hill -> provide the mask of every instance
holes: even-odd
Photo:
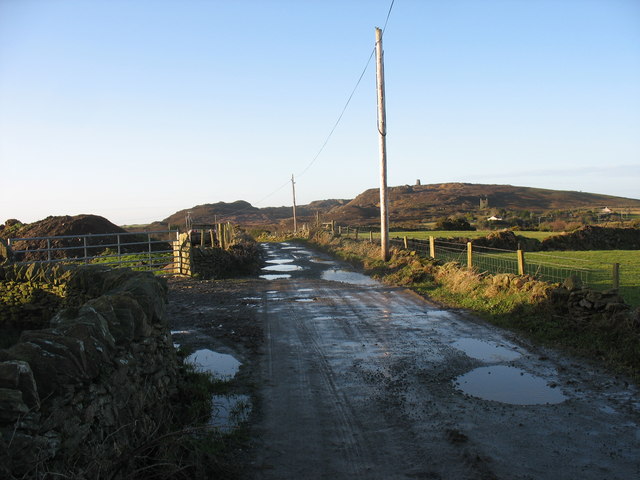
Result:
[[[388,193],[390,218],[392,222],[420,222],[429,221],[439,217],[493,210],[520,211],[528,211],[540,214],[556,210],[560,211],[611,208],[640,208],[640,200],[583,192],[565,191],[506,185],[493,185],[458,183],[390,187]],[[377,220],[379,213],[379,188],[367,190],[345,205],[331,210],[331,216],[339,221],[365,224]]]
[[[597,210],[608,207],[614,210],[622,208],[640,210],[640,200],[585,192],[565,191],[518,186],[459,183],[438,184],[389,187],[389,211],[391,224],[415,224],[432,221],[439,217],[470,213],[481,213],[499,210],[514,211],[527,211],[543,215],[551,211],[588,210]],[[228,221],[245,225],[275,225],[290,224],[292,217],[292,207],[279,207],[257,208],[243,200],[231,203],[223,202],[201,205],[179,211],[165,219],[160,223],[182,226],[189,212],[193,223],[215,223],[221,221]],[[335,220],[342,223],[364,225],[377,223],[379,219],[379,188],[365,190],[353,200],[324,200],[297,207],[297,216],[300,222],[312,222],[318,212],[324,220]]]

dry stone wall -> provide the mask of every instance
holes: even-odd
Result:
[[[102,267],[85,267],[67,273],[67,293],[83,298],[80,306],[64,309],[51,319],[49,328],[23,331],[17,344],[0,352],[0,478],[99,478],[106,471],[125,471],[129,451],[151,436],[162,432],[171,417],[170,397],[176,393],[178,378],[178,364],[165,316],[167,287],[164,281],[147,272],[135,272],[125,269],[113,270]]]

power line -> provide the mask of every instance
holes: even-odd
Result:
[[[296,175],[298,178],[305,174],[313,165],[322,153],[342,119],[371,62],[376,50],[375,44],[374,45],[365,65],[339,115],[330,131],[317,153],[305,168],[301,172]],[[289,179],[273,191],[256,202],[252,206],[258,205],[268,198],[281,190],[289,184],[290,180]],[[389,7],[382,30],[382,35],[383,37],[395,2],[396,0],[392,0]],[[247,207],[236,211],[228,213],[227,216],[234,215],[241,213],[249,209],[249,207]]]
[[[297,176],[299,177],[308,171],[322,153],[343,117],[346,111],[370,64],[375,52],[375,44],[368,58],[364,68],[349,96],[337,119],[319,150],[310,162]],[[392,0],[388,11],[382,31],[382,35],[384,35],[395,1],[396,0]]]

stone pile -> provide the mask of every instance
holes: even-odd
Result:
[[[74,271],[69,277],[68,289],[84,289],[87,300],[82,306],[61,311],[51,319],[49,328],[23,331],[17,344],[0,352],[0,478],[43,478],[44,472],[68,478],[98,478],[100,473],[126,463],[126,453],[152,435],[163,431],[171,417],[170,397],[175,393],[178,380],[178,363],[165,317],[166,283],[147,272],[134,272],[126,269],[112,270],[102,267],[85,267]]]

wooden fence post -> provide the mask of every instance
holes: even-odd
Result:
[[[620,264],[618,263],[613,263],[612,276],[612,288],[616,290],[619,289],[620,283]]]
[[[519,249],[517,251],[518,270],[518,274],[521,275],[525,275],[525,264],[524,251]]]
[[[467,268],[472,269],[473,267],[473,253],[472,242],[467,242]]]
[[[408,241],[407,236],[405,236],[403,237],[404,249],[408,249]]]
[[[359,230],[356,226],[355,231],[355,240],[358,240],[359,236]]]
[[[436,258],[435,245],[435,239],[433,236],[429,236],[429,243],[430,253],[430,257],[434,259]]]
[[[369,243],[373,243],[373,233],[370,229],[369,234]]]

